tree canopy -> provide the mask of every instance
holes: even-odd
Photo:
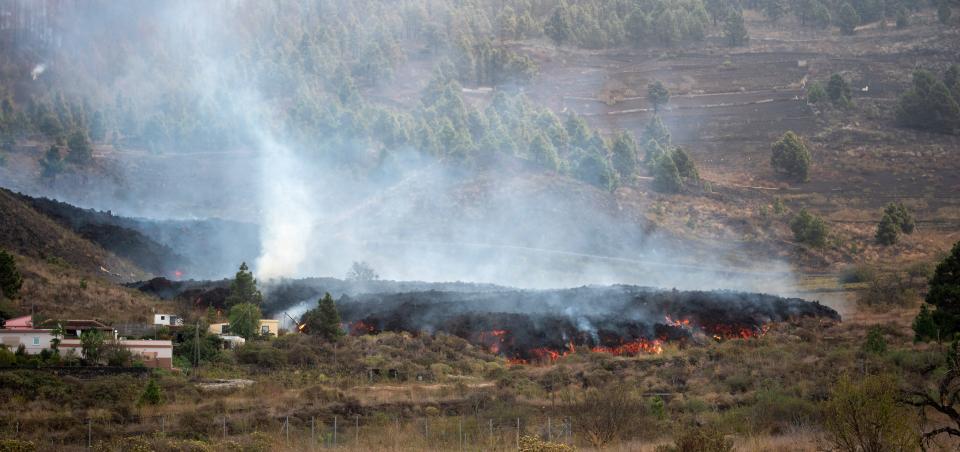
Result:
[[[258,305],[262,302],[262,295],[257,288],[257,283],[245,262],[240,266],[230,287],[230,293],[227,297],[225,302],[228,307],[240,304],[246,303]]]
[[[230,327],[230,332],[241,337],[248,340],[259,335],[259,327],[262,314],[258,306],[252,303],[247,302],[243,302],[233,305],[230,309],[228,316]]]
[[[302,321],[305,330],[308,334],[315,335],[322,337],[329,341],[333,341],[343,336],[344,332],[341,326],[341,319],[335,303],[328,291],[322,298],[318,300],[318,306],[304,314]]]
[[[771,164],[775,172],[793,180],[800,182],[804,182],[808,180],[808,175],[811,159],[809,151],[799,136],[792,131],[788,131],[776,142],[772,145]]]
[[[957,84],[955,73],[948,70],[943,81],[938,80],[933,74],[924,70],[916,70],[913,75],[913,86],[901,96],[896,111],[896,119],[902,126],[942,133],[954,133],[960,129],[960,107],[955,96],[960,93]],[[950,88],[947,83],[953,83]]]
[[[5,250],[0,249],[0,299],[6,298],[11,299],[17,296],[22,286],[23,279],[13,256]]]

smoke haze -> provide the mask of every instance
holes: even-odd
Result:
[[[792,293],[793,276],[788,265],[777,262],[754,262],[734,245],[688,243],[650,223],[644,210],[625,205],[608,192],[566,176],[536,169],[516,157],[497,157],[497,163],[456,164],[410,145],[381,146],[365,141],[318,134],[305,137],[283,112],[297,108],[303,94],[321,89],[322,82],[285,81],[265,65],[252,65],[248,62],[270,56],[270,49],[254,48],[250,36],[272,26],[272,33],[284,33],[284,23],[253,23],[251,9],[271,11],[275,8],[247,0],[204,2],[107,2],[61,25],[51,61],[67,64],[37,64],[30,76],[38,83],[61,84],[65,90],[81,90],[95,84],[56,72],[59,67],[86,67],[106,81],[95,95],[106,100],[120,93],[138,108],[175,108],[175,99],[163,99],[171,91],[200,108],[233,145],[219,150],[200,145],[200,137],[175,148],[146,152],[116,148],[97,155],[114,177],[96,180],[74,175],[47,186],[4,172],[6,186],[116,213],[158,220],[220,218],[256,224],[260,235],[255,243],[235,241],[225,234],[221,251],[249,250],[253,269],[261,281],[322,275],[342,276],[352,261],[368,261],[384,279],[432,281],[477,281],[527,288],[549,288],[621,283],[670,288],[695,289],[725,288],[778,293]],[[106,66],[85,57],[111,58],[95,51],[100,31],[112,26],[131,38],[122,44],[135,56]],[[228,277],[239,262],[229,263],[216,256],[190,256],[193,261],[210,263],[197,277]],[[182,86],[168,86],[172,79],[190,81]],[[103,67],[121,68],[104,75]]]

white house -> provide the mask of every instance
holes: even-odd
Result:
[[[179,316],[168,314],[155,314],[153,325],[172,326],[183,326],[183,319]]]
[[[65,334],[61,341],[59,348],[63,354],[73,350],[78,356],[82,354],[82,345],[79,337],[82,332],[95,329],[103,331],[120,345],[128,350],[148,367],[172,368],[173,351],[172,342],[168,340],[131,340],[117,339],[115,332],[109,327],[94,320],[76,320],[50,321],[44,322],[44,326],[51,326],[51,328],[36,328],[28,317],[13,319],[9,325],[13,327],[0,329],[0,346],[4,346],[10,350],[17,350],[22,344],[27,354],[39,354],[42,350],[51,348],[51,342],[54,338],[52,327],[58,324],[63,328]]]

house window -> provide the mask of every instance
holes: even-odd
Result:
[[[161,315],[160,318],[161,321],[165,320],[165,316],[163,315]]]
[[[270,332],[269,326],[267,325],[261,325],[261,334],[269,334]]]
[[[40,338],[38,337],[33,337],[33,345],[37,346],[40,345]]]

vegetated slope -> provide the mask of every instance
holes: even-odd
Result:
[[[146,271],[156,275],[208,278],[230,275],[241,261],[251,261],[259,252],[259,228],[254,224],[218,219],[184,220],[158,220],[118,216],[109,211],[81,208],[53,199],[34,197],[18,194],[22,201],[80,235],[119,256],[130,260]]]
[[[122,323],[127,322],[150,323],[154,312],[178,312],[173,302],[161,300],[139,291],[121,286],[107,278],[99,276],[83,269],[73,267],[62,261],[50,261],[40,258],[20,255],[16,260],[24,280],[19,296],[14,301],[17,314],[27,315],[33,312],[44,318],[62,318],[85,319],[95,318],[108,324]]]
[[[65,266],[72,267],[91,276],[96,275],[115,281],[126,281],[144,279],[148,274],[129,261],[119,257],[62,226],[52,219],[40,213],[26,204],[13,193],[0,188],[0,247],[31,258],[39,259]]]
[[[121,225],[124,219],[114,216],[109,212],[100,212],[90,209],[82,209],[63,202],[45,198],[35,198],[20,194],[19,198],[39,212],[44,214],[88,240],[119,256],[130,260],[146,271],[156,274],[167,274],[186,263],[186,258],[177,254],[173,250],[138,231]]]

